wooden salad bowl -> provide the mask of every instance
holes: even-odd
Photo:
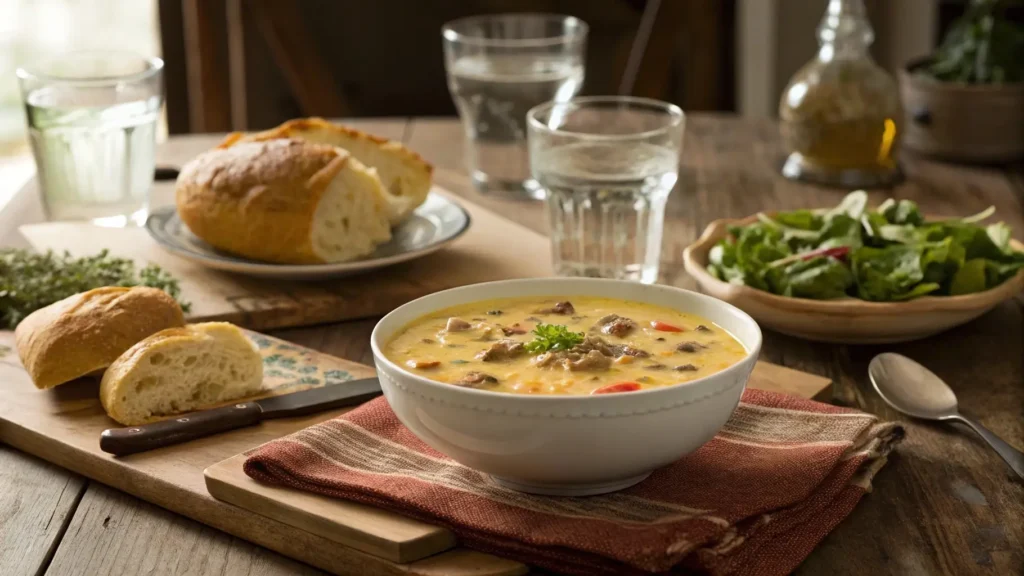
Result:
[[[933,335],[973,320],[1024,290],[1024,270],[994,288],[978,293],[956,296],[926,296],[903,302],[873,302],[852,298],[829,300],[816,300],[781,296],[747,286],[730,284],[713,277],[706,269],[710,249],[728,234],[728,226],[750,224],[757,220],[756,215],[743,219],[721,219],[709,224],[699,239],[684,250],[683,256],[685,269],[698,283],[703,292],[741,308],[766,328],[813,341],[849,344],[880,344],[910,341]],[[1017,250],[1024,250],[1024,244],[1011,239],[1011,246]]]

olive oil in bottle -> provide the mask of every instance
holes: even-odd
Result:
[[[820,49],[816,56],[796,73],[783,93],[779,108],[782,141],[789,155],[783,167],[783,175],[789,178],[845,187],[869,187],[889,185],[899,180],[900,174],[897,159],[902,118],[902,109],[895,80],[871,59],[868,49],[874,37],[862,0],[830,0],[824,17],[818,28]]]

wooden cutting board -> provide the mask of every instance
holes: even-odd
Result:
[[[469,230],[449,247],[431,255],[362,275],[315,282],[287,282],[248,277],[209,269],[164,251],[142,228],[105,228],[84,223],[64,222],[26,225],[19,229],[30,245],[39,250],[67,251],[78,256],[95,254],[107,248],[111,254],[132,259],[141,265],[156,263],[180,279],[183,299],[192,303],[189,319],[193,321],[220,320],[259,330],[309,325],[378,316],[418,297],[456,286],[501,279],[548,276],[552,274],[549,245],[544,236],[436,187],[432,192],[444,195],[465,208],[472,218]]]
[[[0,441],[159,506],[331,572],[350,574],[408,574],[431,576],[443,574],[483,576],[516,574],[526,571],[521,564],[466,549],[452,548],[451,536],[437,528],[365,507],[350,506],[349,510],[357,510],[363,526],[374,526],[394,541],[434,541],[433,548],[442,540],[446,551],[417,562],[399,564],[355,548],[343,546],[313,532],[297,530],[290,525],[213,498],[205,487],[203,470],[225,459],[344,412],[336,410],[305,417],[264,421],[259,425],[148,452],[117,458],[99,450],[99,434],[105,429],[119,425],[105,415],[98,399],[98,382],[84,379],[49,390],[36,390],[14,352],[13,333],[0,330]],[[373,376],[374,369],[261,335],[250,334],[264,357],[266,394],[284,393],[322,385],[344,385],[345,380]]]
[[[343,409],[299,418],[271,420],[256,426],[118,459],[99,450],[100,431],[117,425],[105,415],[97,398],[98,384],[91,380],[81,380],[49,390],[37,390],[18,361],[12,332],[0,333],[0,441],[185,516],[331,572],[345,574],[490,576],[521,574],[527,570],[522,564],[458,547],[453,535],[446,530],[362,505],[255,483],[241,472],[242,452],[342,413]],[[374,369],[255,333],[250,335],[264,357],[266,394],[278,394],[321,385],[342,385],[348,379],[372,376]],[[760,362],[751,381],[751,386],[822,399],[831,387],[827,379]]]

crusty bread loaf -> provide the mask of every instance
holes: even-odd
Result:
[[[401,221],[426,200],[430,188],[433,168],[417,154],[399,143],[326,121],[320,118],[308,118],[289,121],[271,130],[247,135],[236,133],[230,135],[220,146],[226,148],[241,142],[262,141],[278,138],[290,138],[327,144],[345,149],[363,164],[377,171],[387,193],[390,206],[390,219],[393,226]]]
[[[114,362],[105,373],[100,386],[100,400],[109,417],[125,425],[138,425],[169,415],[209,408],[225,402],[258,394],[261,390],[263,370],[261,356],[237,326],[227,323],[211,322],[164,330],[152,335],[133,346]]]
[[[32,313],[19,323],[15,330],[16,344],[21,361],[36,386],[41,389],[47,389],[87,375],[99,374],[126,350],[149,335],[164,329],[184,325],[183,313],[177,302],[162,290],[146,287],[103,287],[74,295]]]
[[[387,200],[378,177],[345,151],[335,147],[296,140],[277,139],[260,142],[251,142],[205,152],[185,165],[177,181],[176,202],[179,216],[194,234],[216,248],[248,258],[272,263],[303,264],[349,261],[370,254],[377,245],[390,239]]]

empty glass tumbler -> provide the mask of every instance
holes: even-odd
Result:
[[[446,24],[442,30],[448,85],[464,127],[466,138],[465,159],[474,182],[482,192],[499,193],[515,197],[540,197],[536,182],[531,179],[526,146],[526,113],[532,107],[548,101],[566,102],[578,93],[584,81],[584,61],[587,25],[579,19],[569,16],[537,14],[507,14],[464,18]]]
[[[684,126],[684,115],[680,108],[672,104],[644,98],[610,96],[577,98],[563,103],[554,102],[535,107],[528,114],[529,150],[532,173],[546,193],[553,262],[558,275],[614,278],[653,283],[658,278],[665,205],[677,181]]]
[[[65,54],[17,70],[26,110],[29,130],[44,207],[51,220],[90,220],[99,224],[117,226],[143,223],[146,216],[148,193],[153,182],[156,127],[162,103],[162,59],[143,57],[129,52],[97,51]]]

